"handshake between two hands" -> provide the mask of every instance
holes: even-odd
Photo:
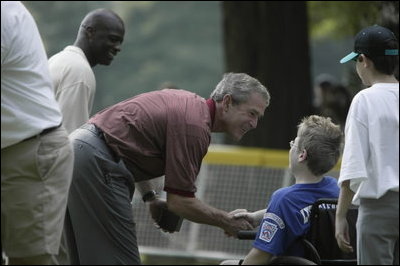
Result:
[[[183,218],[167,209],[167,202],[163,199],[157,198],[148,203],[150,212],[156,227],[160,229],[165,232],[171,233],[178,232],[180,229],[182,224]],[[229,222],[229,226],[225,230],[225,234],[228,236],[237,236],[237,232],[241,230],[251,230],[255,228],[259,225],[259,220],[257,216],[256,212],[249,212],[245,209],[238,209],[228,213]]]
[[[237,209],[233,211],[232,211],[228,214],[229,216],[232,220],[232,226],[235,233],[230,232],[225,230],[225,234],[228,236],[236,236],[237,232],[241,230],[252,230],[258,226],[259,224],[259,220],[257,216],[256,212],[249,212],[245,209]]]

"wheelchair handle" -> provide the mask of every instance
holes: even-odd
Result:
[[[254,240],[257,234],[257,231],[251,230],[241,230],[239,231],[238,231],[237,235],[238,239],[249,240]]]

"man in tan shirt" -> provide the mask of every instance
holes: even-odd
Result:
[[[70,133],[88,121],[92,109],[96,88],[96,81],[92,68],[98,64],[105,65],[110,65],[114,57],[121,49],[125,31],[123,21],[117,14],[110,10],[104,9],[97,9],[87,14],[81,23],[76,40],[73,45],[66,46],[64,50],[52,56],[49,60],[49,67],[50,73],[54,87],[56,99],[60,107],[63,118],[63,125],[69,134]],[[57,258],[58,262],[62,265],[69,264],[65,241],[63,235],[59,254]]]
[[[96,81],[92,68],[98,64],[105,65],[110,65],[115,55],[121,50],[121,46],[124,36],[124,24],[122,20],[118,15],[111,11],[106,9],[98,9],[87,14],[81,23],[77,38],[74,44],[66,47],[64,50],[56,54],[49,59],[49,67],[55,90],[56,98],[60,106],[63,116],[63,124],[66,129],[70,133],[83,124],[89,119],[96,89]]]

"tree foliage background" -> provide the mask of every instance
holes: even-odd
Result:
[[[125,24],[125,38],[122,46],[122,50],[115,58],[110,66],[97,66],[93,68],[97,81],[97,88],[93,113],[105,107],[137,94],[157,89],[166,84],[196,92],[204,97],[208,97],[223,73],[223,64],[221,40],[222,36],[220,25],[220,10],[218,1],[205,2],[189,1],[89,1],[25,1],[24,3],[36,19],[49,57],[58,52],[75,41],[76,36],[80,23],[85,15],[90,11],[97,8],[107,8],[111,9],[121,16]]]
[[[226,70],[226,62],[235,58],[226,58],[224,51],[223,3],[219,1],[70,1],[23,1],[36,20],[49,57],[74,42],[81,20],[90,11],[97,8],[109,8],[119,14],[125,23],[126,32],[122,50],[110,66],[96,66],[94,70],[97,81],[97,90],[92,114],[117,102],[141,93],[158,89],[166,84],[195,92],[207,98]],[[309,51],[303,51],[310,56],[310,64],[306,68],[308,79],[312,81],[315,76],[324,72],[331,73],[346,84],[353,94],[362,88],[358,78],[354,74],[352,65],[339,65],[338,60],[352,50],[352,37],[363,27],[377,23],[391,28],[398,37],[398,1],[306,1],[308,25],[308,32],[304,33],[309,40]],[[265,123],[275,124],[279,120],[288,120],[288,126],[294,129],[298,121],[289,121],[290,114],[293,110],[288,110],[268,119]],[[247,17],[238,17],[239,23],[246,24],[250,23],[256,27],[263,26]],[[282,14],[275,14],[279,17],[285,15],[285,5],[290,9],[291,2],[280,1]],[[312,97],[311,86],[291,89],[306,90],[307,97]],[[258,36],[250,36],[248,42],[258,42]],[[278,75],[285,75],[290,78],[294,69]],[[305,102],[305,109],[310,108],[311,98]],[[291,27],[287,27],[285,34],[291,34]],[[295,55],[291,60],[298,60]],[[217,136],[214,140],[222,139]],[[276,53],[283,53],[279,49]],[[262,60],[269,60],[268,56]]]

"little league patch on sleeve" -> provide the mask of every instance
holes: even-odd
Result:
[[[281,229],[285,228],[285,224],[283,220],[277,215],[273,213],[269,212],[266,212],[264,215],[263,219],[269,219],[275,222],[276,222],[280,229]]]
[[[261,230],[259,235],[259,239],[264,240],[262,241],[270,242],[273,238],[278,229],[278,226],[270,222],[266,221],[264,221],[262,225]]]

